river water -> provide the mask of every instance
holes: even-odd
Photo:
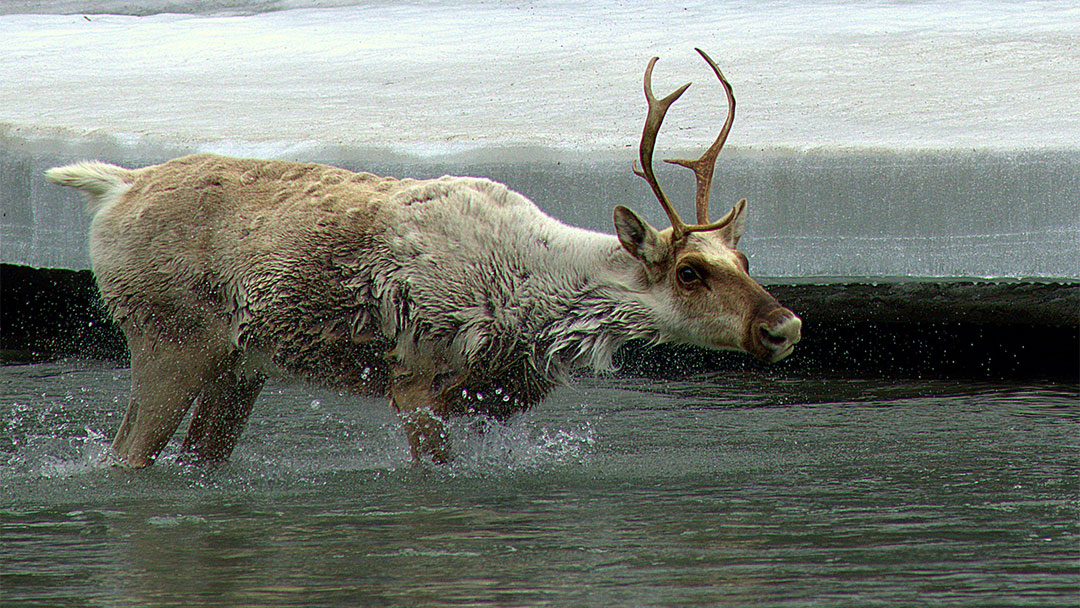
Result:
[[[1080,515],[1078,511],[1080,392],[1075,384],[802,376],[783,367],[740,372],[738,376],[699,375],[672,380],[632,377],[586,378],[556,392],[537,409],[505,424],[477,419],[454,422],[456,461],[448,467],[412,466],[402,434],[386,402],[273,383],[262,394],[232,462],[213,470],[179,465],[175,457],[180,434],[151,469],[133,473],[97,465],[119,421],[128,390],[128,371],[111,363],[69,360],[0,368],[0,521],[2,528],[0,604],[23,606],[301,606],[324,605],[423,606],[797,606],[824,605],[1075,606],[1080,590]]]

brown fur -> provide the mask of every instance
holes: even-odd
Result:
[[[671,230],[657,231],[624,207],[616,211],[617,238],[568,227],[547,216],[522,196],[485,179],[448,177],[424,181],[384,178],[322,165],[196,155],[137,170],[90,163],[49,170],[48,179],[85,190],[92,198],[91,257],[102,298],[127,336],[132,356],[132,398],[112,447],[118,461],[133,468],[148,465],[168,441],[193,403],[196,408],[182,450],[187,460],[221,461],[230,455],[269,371],[275,370],[348,392],[387,395],[403,422],[415,457],[449,458],[442,417],[473,412],[505,417],[538,402],[574,365],[610,366],[611,353],[627,339],[674,340],[716,348],[738,348],[772,361],[787,354],[798,337],[798,320],[749,278],[736,250],[744,208],[738,208],[730,228],[689,234],[673,241]],[[701,282],[681,283],[677,270],[689,262],[701,271]],[[481,402],[478,394],[503,396]]]

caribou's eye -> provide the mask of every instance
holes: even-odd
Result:
[[[700,282],[702,280],[701,276],[693,266],[688,265],[684,265],[678,268],[677,273],[678,279],[684,284],[688,285]]]

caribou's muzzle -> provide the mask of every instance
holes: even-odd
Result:
[[[801,319],[791,311],[785,308],[777,307],[765,314],[758,317],[751,326],[753,332],[749,337],[754,345],[749,351],[768,362],[775,362],[784,358],[792,353],[795,345],[801,338]]]

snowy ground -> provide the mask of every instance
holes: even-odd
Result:
[[[658,146],[676,156],[710,143],[726,108],[720,87],[692,48],[703,47],[715,58],[734,85],[740,111],[721,164],[741,171],[728,181],[757,187],[758,233],[764,272],[771,276],[1078,276],[1080,182],[1075,176],[1080,142],[1080,8],[1073,2],[949,2],[776,0],[772,2],[466,2],[462,0],[397,2],[220,2],[216,11],[191,1],[124,2],[16,1],[1,5],[0,46],[0,145],[3,162],[5,262],[78,266],[85,253],[63,240],[84,228],[53,208],[72,200],[28,181],[46,156],[61,161],[90,151],[114,161],[153,162],[176,151],[206,150],[248,155],[382,164],[404,172],[480,170],[511,182],[561,218],[602,229],[610,219],[611,194],[631,193],[621,176],[635,148],[645,110],[640,78],[649,56],[661,56],[653,81],[662,94],[691,79],[695,84],[671,112]],[[530,169],[563,163],[585,168],[567,179],[595,179],[609,185],[591,192],[577,183],[562,190]],[[937,218],[915,222],[920,231],[906,232],[894,223],[899,210]],[[998,260],[1036,254],[1040,263],[982,261],[992,251]],[[585,196],[587,212],[565,207],[566,199]],[[31,200],[31,218],[20,211],[24,189]],[[812,184],[801,183],[809,169],[823,172]],[[651,205],[641,187],[634,205]],[[821,246],[836,263],[821,264]],[[725,200],[748,194],[725,190]],[[103,9],[144,15],[99,14]],[[780,211],[785,221],[763,219]]]
[[[707,49],[733,82],[740,103],[732,147],[1008,148],[1075,147],[1080,128],[1080,5],[1074,3],[898,2],[640,2],[473,3],[457,1],[373,2],[331,9],[304,9],[229,16],[160,14],[141,17],[105,15],[11,15],[0,17],[0,121],[16,125],[177,139],[188,142],[297,142],[388,147],[423,152],[496,145],[522,145],[606,151],[633,145],[643,117],[640,77],[648,57],[661,56],[655,77],[658,92],[691,80],[698,82],[671,114],[667,143],[689,148],[711,139],[724,107],[721,91],[692,48]]]

